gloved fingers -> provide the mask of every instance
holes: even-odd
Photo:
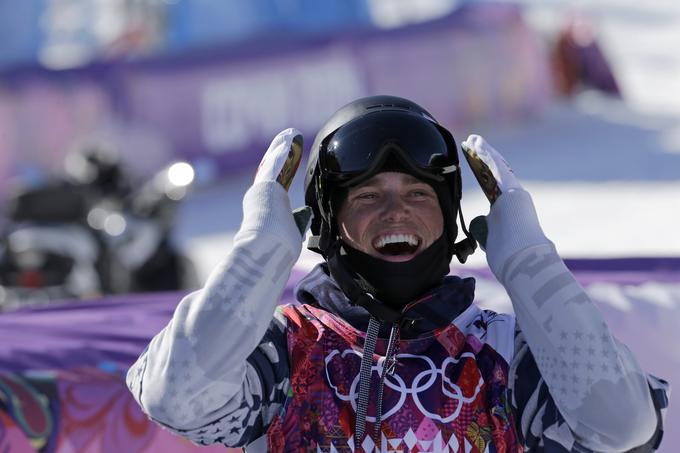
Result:
[[[481,187],[492,205],[502,193],[513,190],[522,188],[511,167],[498,151],[497,151],[488,143],[481,136],[473,134],[468,137],[467,140],[461,143],[461,147],[467,160]]]
[[[303,138],[301,133],[297,130],[293,128],[288,128],[280,133],[274,138],[259,165],[255,178],[255,183],[266,181],[278,181],[287,191],[297,170],[301,159]]]
[[[488,234],[488,226],[486,216],[479,216],[474,218],[473,218],[469,224],[469,231],[473,237],[478,243],[482,249],[482,250],[486,251],[486,246]]]

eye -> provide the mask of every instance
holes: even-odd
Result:
[[[363,200],[370,200],[377,199],[379,195],[375,192],[363,192],[356,195],[356,199]]]
[[[434,191],[423,188],[415,188],[410,191],[409,190],[409,195],[414,198],[418,198],[420,199],[425,198],[429,198],[434,196]]]

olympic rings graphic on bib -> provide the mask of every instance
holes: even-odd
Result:
[[[446,373],[447,368],[457,364],[466,357],[475,360],[475,355],[469,352],[465,352],[458,358],[446,357],[438,368],[430,357],[405,353],[395,355],[397,360],[401,363],[406,360],[419,360],[428,367],[417,374],[408,384],[396,371],[390,375],[386,375],[384,382],[385,387],[399,393],[399,401],[381,416],[384,421],[401,409],[409,394],[416,406],[424,416],[445,423],[449,423],[458,417],[464,404],[472,403],[479,393],[484,382],[483,378],[477,368],[478,381],[471,396],[464,395],[463,389],[449,378]],[[349,348],[343,351],[333,350],[324,358],[326,381],[340,400],[350,403],[355,412],[357,408],[358,390],[360,377],[358,373],[352,380],[348,394],[343,394],[333,381],[329,372],[329,364],[337,357],[341,360],[347,360],[353,356],[360,360],[362,354]],[[441,380],[441,393],[448,398],[458,403],[452,413],[444,417],[427,409],[421,400],[421,394],[436,388],[434,384],[439,376]],[[383,373],[385,357],[381,357],[376,364],[372,366],[371,372],[377,372],[379,376]],[[375,422],[375,417],[367,416],[366,421]]]

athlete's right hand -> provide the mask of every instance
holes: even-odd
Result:
[[[289,188],[301,161],[303,142],[303,136],[297,129],[289,128],[282,131],[274,138],[259,165],[256,174],[254,183],[269,181],[277,181],[287,192]],[[293,217],[300,232],[303,237],[311,221],[312,211],[310,207],[304,206],[293,211]]]
[[[273,140],[259,164],[254,183],[266,181],[276,181],[280,183],[287,192],[300,163],[302,152],[303,136],[299,131],[293,128],[288,128],[279,133]]]

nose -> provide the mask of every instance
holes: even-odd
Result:
[[[382,205],[380,207],[381,220],[388,222],[400,222],[410,217],[411,212],[410,207],[406,201],[402,197],[397,194],[389,194],[384,197]]]

